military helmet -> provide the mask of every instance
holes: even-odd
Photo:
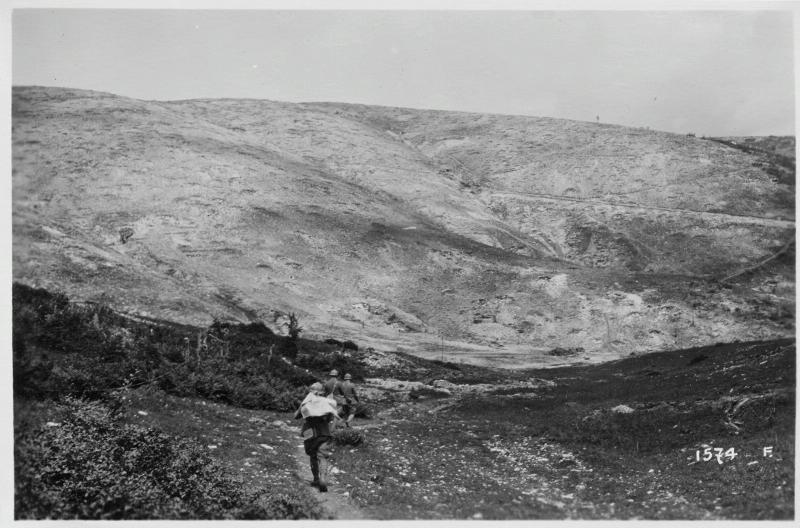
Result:
[[[344,379],[347,380],[351,380],[352,378],[351,374],[348,373],[344,375]]]
[[[338,370],[334,369],[332,369],[329,374],[331,376],[338,376]]]

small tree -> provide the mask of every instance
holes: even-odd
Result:
[[[133,236],[134,232],[132,228],[128,227],[124,227],[119,230],[120,238],[121,243],[124,244]]]
[[[288,315],[289,321],[283,324],[287,327],[287,332],[289,336],[292,340],[296,340],[304,329],[299,325],[299,321],[297,315],[293,312]]]

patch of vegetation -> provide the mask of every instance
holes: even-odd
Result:
[[[422,386],[418,388],[413,388],[409,393],[409,398],[412,400],[434,398],[446,398],[452,396],[449,392],[425,386]]]
[[[776,149],[781,142],[787,138],[769,138],[773,140],[763,139],[761,142],[755,141],[755,138],[744,138],[740,140],[736,140],[725,138],[706,138],[749,154],[760,156],[763,160],[758,162],[758,166],[764,170],[767,174],[776,178],[777,182],[789,185],[795,185],[795,160],[793,156],[789,156],[779,153]]]
[[[216,322],[206,330],[174,325],[158,325],[129,319],[102,305],[70,303],[64,295],[15,284],[13,290],[14,391],[16,395],[30,397],[51,397],[67,395],[92,399],[104,398],[109,391],[125,386],[137,386],[153,383],[167,392],[182,396],[195,396],[242,407],[286,411],[295,409],[304,395],[306,386],[317,379],[313,374],[289,362],[295,351],[293,340],[275,334],[262,324],[238,325]]]
[[[438,360],[429,360],[401,352],[393,352],[397,361],[393,365],[372,368],[369,373],[373,377],[382,377],[429,383],[434,380],[444,380],[457,384],[501,383],[515,379],[523,379],[528,376],[521,371],[513,371],[502,369],[455,363]]]
[[[81,400],[67,397],[52,410],[60,421],[34,427],[20,427],[15,432],[15,518],[20,519],[289,519],[319,518],[319,507],[306,497],[281,491],[263,491],[259,494],[244,492],[240,482],[228,477],[200,446],[193,442],[173,437],[154,429],[124,424],[118,415],[101,402]]]
[[[327,376],[328,372],[333,369],[338,370],[341,375],[348,373],[352,375],[355,381],[362,381],[371,374],[366,369],[362,360],[363,355],[357,352],[345,352],[335,349],[319,350],[315,350],[311,347],[303,347],[303,352],[298,355],[296,363],[301,367],[318,372],[322,375]]]
[[[566,357],[579,355],[584,353],[584,347],[579,347],[567,348],[557,347],[547,352],[547,354],[551,356],[562,357]]]
[[[343,452],[337,458],[354,500],[380,518],[396,517],[513,519],[570,518],[593,519],[688,519],[711,518],[746,519],[791,519],[794,514],[794,483],[795,349],[793,339],[768,342],[738,343],[638,356],[598,365],[525,371],[525,375],[554,381],[554,385],[537,388],[534,393],[497,391],[465,397],[452,408],[433,415],[408,409],[402,421],[369,430],[374,442],[355,453]],[[696,461],[705,447],[736,450],[734,459]],[[773,456],[764,457],[763,448],[772,446]],[[393,504],[391,513],[381,504]]]
[[[357,418],[372,419],[375,414],[375,410],[372,406],[362,402],[358,402],[356,406],[355,417]]]
[[[343,446],[358,446],[364,444],[366,441],[366,436],[363,431],[353,428],[338,428],[333,433],[333,439],[336,444]]]

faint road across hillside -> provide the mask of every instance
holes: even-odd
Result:
[[[592,199],[587,199],[545,194],[521,193],[499,193],[495,192],[488,195],[492,197],[496,197],[516,199],[530,201],[543,201],[555,203],[566,202],[582,203],[601,206],[619,207],[643,212],[650,211],[659,211],[675,213],[683,215],[693,215],[706,220],[726,220],[732,222],[754,224],[764,226],[791,229],[795,227],[795,221],[724,213],[710,212],[654,206],[649,206]]]

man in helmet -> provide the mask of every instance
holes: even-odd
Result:
[[[350,427],[350,421],[354,418],[359,400],[353,383],[351,374],[346,373],[344,377],[344,381],[339,385],[339,389],[344,399],[344,403],[342,407],[342,415],[345,419],[345,423],[346,427]]]
[[[335,394],[339,385],[339,381],[338,379],[339,373],[337,369],[332,369],[329,374],[329,379],[325,381],[324,386],[325,392],[325,396],[330,396]]]
[[[331,423],[336,415],[335,403],[324,396],[325,390],[321,383],[316,382],[310,386],[310,392],[306,397],[298,410],[295,414],[295,418],[303,417],[305,420],[300,434],[304,437],[304,449],[309,458],[313,480],[311,484],[316,487],[322,492],[327,492],[327,488],[329,460],[332,452],[332,444]],[[309,435],[305,434],[308,430],[312,431]]]
[[[329,378],[324,384],[325,392],[325,396],[331,398],[336,401],[339,411],[346,401],[341,390],[341,383],[338,378],[339,374],[338,370],[334,369],[330,371]]]

